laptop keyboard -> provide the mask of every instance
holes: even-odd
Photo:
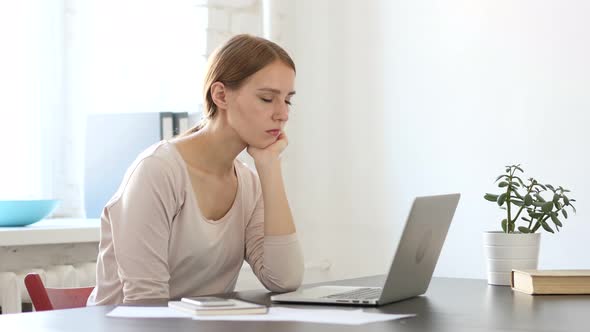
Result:
[[[341,293],[334,294],[323,297],[323,298],[336,299],[356,299],[363,300],[376,299],[381,295],[382,289],[377,288],[360,288],[355,290]]]

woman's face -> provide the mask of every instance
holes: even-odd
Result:
[[[238,135],[247,145],[259,148],[265,148],[275,142],[288,120],[291,97],[295,94],[294,87],[295,73],[292,68],[280,61],[276,61],[261,69],[250,77],[246,81],[239,89],[227,91],[227,112],[228,122]]]

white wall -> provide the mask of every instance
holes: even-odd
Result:
[[[215,49],[226,41],[230,39],[233,35],[245,33],[256,35],[262,35],[263,28],[262,9],[262,0],[208,0],[206,5],[208,9],[207,48],[207,55],[210,55]]]
[[[291,140],[285,166],[286,179],[290,199],[303,243],[307,261],[328,261],[332,263],[331,278],[338,278],[381,273],[388,262],[399,233],[399,225],[391,221],[403,218],[407,211],[389,208],[392,201],[404,202],[404,198],[396,194],[392,175],[387,171],[395,165],[385,151],[389,146],[387,133],[388,127],[382,118],[385,107],[382,69],[384,62],[382,47],[383,31],[375,17],[381,11],[377,2],[297,1],[295,11],[295,24],[288,34],[292,38],[285,43],[291,49],[298,68],[294,106],[287,132]]]
[[[294,5],[294,23],[284,27],[290,36],[285,43],[292,51],[298,67],[296,104],[289,126],[290,146],[285,165],[288,190],[308,261],[331,261],[333,278],[350,277],[385,272],[413,196],[460,191],[463,196],[437,267],[435,275],[485,278],[485,264],[481,240],[483,230],[499,230],[500,210],[482,199],[484,193],[496,191],[493,181],[507,163],[522,163],[528,175],[572,189],[572,195],[579,200],[578,214],[568,219],[562,232],[556,235],[543,234],[540,262],[540,268],[590,268],[586,236],[590,231],[586,206],[590,200],[588,166],[585,144],[590,138],[587,130],[590,80],[590,25],[587,20],[590,4],[584,1],[391,1],[324,1],[300,0]]]

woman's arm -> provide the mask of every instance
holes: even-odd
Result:
[[[264,212],[264,234],[267,236],[282,235],[288,235],[296,232],[290,207],[288,203],[283,180],[280,162],[278,159],[271,163],[263,165],[256,164],[262,188],[262,193],[265,207]]]
[[[302,252],[297,237],[292,215],[288,202],[283,181],[280,162],[280,154],[287,145],[286,137],[283,133],[274,144],[266,149],[259,149],[249,148],[248,152],[253,156],[260,179],[262,193],[259,197],[251,219],[248,224],[246,232],[246,260],[252,267],[255,274],[266,288],[272,291],[279,292],[290,291],[296,289],[301,285],[304,269]]]
[[[264,149],[260,149],[249,147],[248,151],[254,159],[256,168],[260,179],[265,209],[264,210],[264,234],[268,236],[279,235],[288,235],[296,232],[290,207],[288,203],[283,180],[280,159],[280,155],[286,147],[288,143],[286,135],[282,132],[277,141],[270,146]]]
[[[107,263],[117,264],[116,270],[123,287],[123,302],[129,304],[138,304],[161,303],[169,299],[169,280],[168,253],[170,229],[170,224],[175,212],[173,177],[166,163],[154,157],[149,157],[139,162],[128,178],[120,197],[104,210],[110,221],[112,228],[112,242],[116,259]]]
[[[303,277],[303,257],[300,245],[296,233],[285,235],[265,235],[266,222],[265,217],[265,206],[261,195],[258,200],[252,216],[247,225],[245,243],[245,259],[252,268],[253,272],[265,287],[269,290],[275,292],[284,292],[297,289],[301,284]]]

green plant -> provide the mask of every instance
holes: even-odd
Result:
[[[497,195],[488,193],[483,196],[487,200],[495,203],[502,209],[506,210],[506,218],[502,220],[501,224],[502,228],[505,233],[512,233],[515,231],[516,223],[519,219],[523,221],[524,225],[517,228],[521,233],[535,233],[541,226],[546,232],[554,233],[553,228],[548,224],[550,219],[557,231],[563,226],[561,216],[566,219],[569,217],[566,208],[571,208],[575,214],[576,210],[572,202],[577,201],[565,195],[571,191],[560,186],[556,187],[549,184],[542,184],[533,178],[529,178],[526,184],[520,177],[516,175],[517,172],[524,173],[520,165],[516,165],[506,166],[505,174],[499,175],[495,182],[500,181],[497,186],[505,191]],[[524,210],[529,216],[519,217]],[[547,195],[552,193],[552,197],[547,200]],[[546,195],[545,199],[542,194]]]

